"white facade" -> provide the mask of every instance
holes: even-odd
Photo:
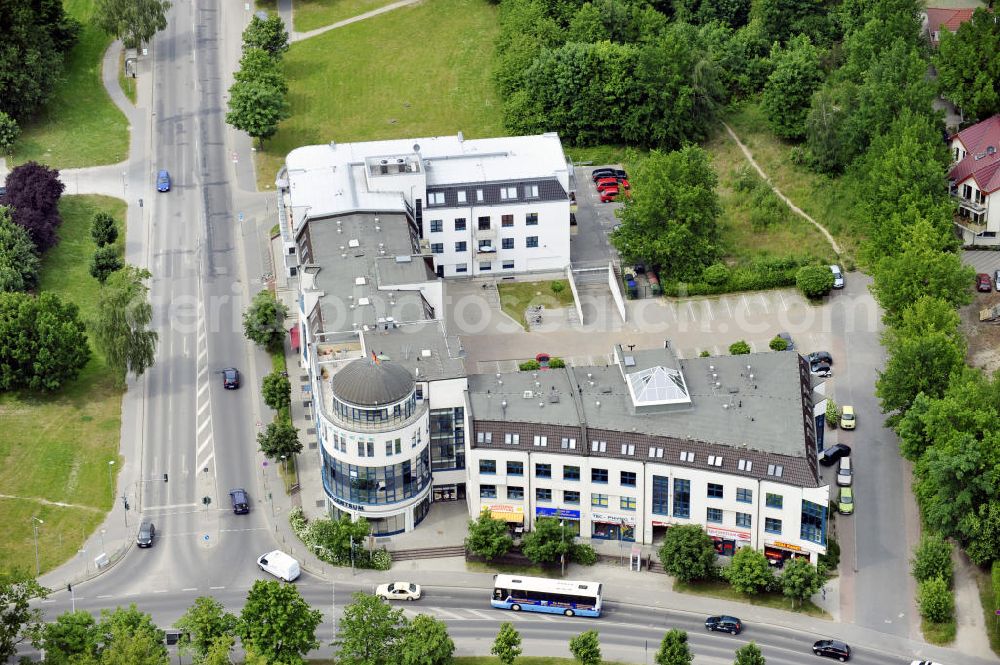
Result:
[[[965,245],[1000,245],[1000,114],[987,119],[956,134],[951,138],[950,151],[953,162],[949,175],[951,196],[958,206],[956,225]]]

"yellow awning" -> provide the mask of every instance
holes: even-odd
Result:
[[[493,518],[510,523],[523,523],[524,517],[523,513],[502,511],[491,511],[490,513]]]

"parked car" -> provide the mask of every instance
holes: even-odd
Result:
[[[813,644],[812,650],[815,655],[838,659],[841,662],[845,662],[850,659],[851,649],[846,643],[836,640],[819,640]]]
[[[628,179],[628,176],[625,170],[619,169],[613,169],[614,173],[614,177],[621,179]]]
[[[247,514],[250,512],[248,495],[243,488],[235,488],[229,492],[234,514]]]
[[[222,371],[224,384],[224,389],[238,389],[240,385],[240,372],[235,368],[227,368]]]
[[[996,288],[997,291],[1000,291],[1000,270],[996,270],[994,274],[994,281]]]
[[[937,661],[923,661],[913,660],[915,661],[911,661],[910,665],[940,665],[942,664],[935,662]]]
[[[594,170],[591,174],[592,180],[596,183],[600,179],[609,177],[614,178],[616,169],[610,168],[599,168]]]
[[[850,487],[853,482],[853,471],[851,459],[848,455],[840,459],[839,462],[837,477],[837,485],[843,487]]]
[[[384,600],[399,600],[414,601],[419,599],[422,595],[422,591],[419,585],[407,582],[396,582],[377,586],[374,594]]]
[[[139,548],[147,548],[152,546],[155,538],[155,527],[151,520],[145,517],[141,522],[138,531],[136,543]]]
[[[818,362],[823,362],[832,365],[833,363],[832,355],[828,352],[824,351],[818,351],[808,354],[806,357],[810,364]]]
[[[828,363],[822,362],[810,363],[810,370],[812,374],[825,378],[832,376],[832,368]]]
[[[850,515],[854,513],[855,506],[854,502],[853,487],[841,487],[838,502],[838,513],[845,515]]]
[[[787,343],[786,351],[792,351],[796,348],[789,332],[780,332],[775,336],[782,339]]]
[[[853,406],[849,405],[844,405],[841,410],[840,425],[842,429],[849,430],[855,429],[856,425],[856,415]]]
[[[619,181],[613,178],[603,178],[598,180],[596,184],[597,191],[603,191],[607,189],[613,188],[618,189],[620,184]]]
[[[826,449],[819,454],[819,462],[825,466],[830,466],[837,462],[842,457],[849,456],[851,452],[851,448],[847,445],[838,443],[831,447]]]
[[[845,284],[844,278],[841,269],[838,265],[831,265],[829,266],[834,278],[833,289],[840,289],[844,288]]]
[[[733,635],[738,635],[742,630],[742,624],[740,619],[732,616],[724,615],[719,616],[710,616],[705,621],[705,626],[708,631],[727,632]]]
[[[279,550],[275,550],[260,556],[257,561],[260,568],[266,572],[287,582],[292,582],[300,576],[301,570],[299,562],[289,555]]]
[[[993,285],[990,276],[985,273],[980,273],[976,275],[976,287],[979,292],[991,292],[993,289]]]
[[[619,189],[616,187],[612,187],[604,190],[600,192],[600,202],[612,202],[616,201],[619,194]]]
[[[610,177],[602,177],[597,180],[596,183],[599,189],[604,184],[608,184],[621,185],[625,189],[630,189],[630,182],[625,178],[609,176]]]
[[[158,192],[168,192],[171,188],[171,178],[167,170],[159,170],[157,177],[157,188]]]

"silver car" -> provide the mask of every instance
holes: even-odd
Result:
[[[843,274],[840,267],[837,265],[831,265],[829,266],[834,278],[833,289],[840,289],[844,288],[845,284]]]

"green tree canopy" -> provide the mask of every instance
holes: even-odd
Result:
[[[599,633],[595,630],[588,630],[572,638],[569,644],[570,650],[574,658],[582,665],[600,665],[602,660],[599,638]]]
[[[562,556],[569,556],[573,549],[574,537],[572,533],[566,534],[565,525],[560,523],[560,519],[543,517],[537,519],[534,530],[524,535],[522,542],[522,553],[536,564],[544,564],[558,562]]]
[[[245,52],[254,49],[259,49],[269,54],[273,59],[278,59],[289,49],[289,36],[281,16],[275,13],[269,13],[266,20],[255,14],[243,33],[243,48]]]
[[[658,553],[661,562],[667,573],[684,582],[707,579],[712,576],[715,568],[715,555],[714,544],[706,532],[698,524],[674,526],[668,529]]]
[[[522,640],[520,635],[510,622],[503,622],[491,648],[491,654],[497,657],[503,665],[512,665],[516,659],[522,652],[521,644]]]
[[[0,391],[24,388],[35,391],[54,391],[75,378],[91,357],[84,324],[79,318],[76,304],[64,303],[55,293],[43,292],[37,297],[24,293],[0,293]]]
[[[20,134],[20,128],[16,120],[0,109],[0,154],[10,154]]]
[[[9,209],[0,205],[0,291],[27,291],[37,287],[40,264],[35,247],[28,232],[13,222]]]
[[[789,139],[800,139],[806,135],[806,121],[812,96],[823,82],[823,72],[821,66],[821,51],[813,45],[808,36],[803,34],[793,37],[784,48],[777,44],[772,52],[773,70],[764,88],[762,99],[762,107],[774,132],[779,136]]]
[[[660,647],[653,658],[656,665],[691,665],[693,658],[688,641],[688,636],[686,632],[678,629],[669,629],[662,639]]]
[[[97,248],[92,257],[89,271],[92,277],[102,284],[104,284],[109,276],[113,273],[123,268],[125,264],[120,255],[119,249],[113,245],[105,245]]]
[[[150,42],[156,33],[166,28],[167,24],[166,13],[172,5],[168,0],[97,0],[94,12],[96,24],[106,33],[122,40],[126,48],[139,48],[143,44]]]
[[[104,211],[100,211],[94,214],[91,224],[91,236],[96,245],[100,247],[114,243],[118,236],[116,221],[112,215]]]
[[[109,275],[99,293],[96,318],[93,323],[95,342],[104,355],[109,365],[114,371],[118,381],[123,384],[127,372],[139,377],[154,363],[158,333],[149,327],[152,319],[152,308],[148,298],[148,288],[145,281],[152,276],[147,270],[128,265]]]
[[[832,272],[828,266],[812,265],[808,266],[804,266],[796,272],[796,286],[807,298],[814,299],[820,298],[829,294],[834,284],[834,277]]]
[[[774,577],[767,559],[762,552],[747,546],[741,548],[735,553],[729,566],[723,569],[723,573],[733,589],[743,594],[751,595],[756,594],[765,589],[773,582]]]
[[[398,665],[450,665],[453,661],[455,646],[447,631],[447,627],[444,622],[428,615],[418,614],[403,630],[399,645]]]
[[[948,584],[944,579],[938,577],[929,579],[919,583],[918,596],[918,603],[921,616],[929,621],[937,623],[943,623],[951,620],[954,615],[954,598]]]
[[[269,423],[264,431],[258,433],[257,439],[260,450],[271,460],[276,460],[283,457],[287,459],[301,452],[302,444],[298,437],[298,430],[286,419],[280,418]]]
[[[824,581],[823,574],[805,557],[795,557],[786,563],[780,579],[784,595],[792,598],[796,605],[800,605],[810,598],[822,588]]]
[[[44,625],[42,612],[35,601],[46,598],[49,592],[28,575],[19,571],[15,571],[8,573],[0,572],[0,662],[6,662],[17,653],[19,645],[39,633]]]
[[[729,351],[730,355],[746,355],[751,353],[751,349],[748,343],[744,340],[739,340],[729,345]]]
[[[291,386],[286,372],[275,370],[264,377],[263,381],[262,392],[265,403],[273,409],[279,411],[290,406],[291,392]]]
[[[938,76],[938,85],[943,95],[958,106],[969,120],[982,120],[1000,112],[1000,24],[996,23],[994,11],[981,7],[976,9],[970,21],[961,24],[953,35],[949,30],[941,30],[940,43],[933,60]]]
[[[165,645],[165,633],[156,626],[149,614],[139,611],[134,603],[127,607],[118,607],[113,610],[102,609],[97,629],[101,637],[101,665],[167,665],[168,655]]]
[[[488,509],[484,509],[476,520],[468,522],[468,535],[465,540],[465,546],[472,554],[483,557],[488,561],[501,557],[509,551],[513,543],[505,522],[492,517]]]
[[[78,658],[88,656],[97,657],[100,636],[95,619],[90,613],[82,610],[74,612],[67,612],[58,616],[54,622],[44,624],[40,632],[40,643],[45,652],[45,665],[72,665]]]
[[[662,267],[662,274],[672,279],[696,280],[707,266],[711,265],[719,254],[719,231],[717,221],[722,209],[716,191],[717,178],[706,151],[694,146],[689,146],[667,154],[655,150],[633,171],[634,193],[619,212],[623,224],[611,237],[613,243],[625,258],[648,261]]]
[[[263,141],[276,133],[280,122],[290,116],[289,106],[281,89],[260,81],[252,81],[246,82],[236,81],[229,89],[228,111],[226,115],[226,122],[233,127],[246,133],[257,140],[259,146],[263,146]]]
[[[392,609],[386,602],[375,596],[358,592],[353,595],[353,602],[346,607],[338,625],[337,640],[334,645],[338,647],[338,662],[342,665],[395,665],[399,662],[400,650],[400,642],[407,625],[402,610]]]
[[[911,560],[912,572],[919,583],[937,577],[943,578],[950,586],[953,576],[953,568],[951,556],[952,552],[951,544],[936,534],[925,534],[914,552],[914,556]]]
[[[224,645],[225,641],[219,642],[219,638],[235,636],[237,617],[225,610],[221,603],[210,597],[202,596],[195,599],[194,603],[174,624],[177,629],[189,634],[191,640],[182,644],[183,649],[193,655],[197,661],[205,660],[212,649],[221,650],[217,643]]]
[[[240,615],[236,630],[244,646],[249,648],[272,663],[281,663],[285,665],[301,665],[305,662],[303,656],[320,645],[314,633],[322,620],[322,612],[315,610],[303,599],[294,585],[271,581],[257,580],[250,589],[246,603]]]
[[[822,43],[829,40],[834,32],[832,18],[823,0],[752,0],[750,18],[759,20],[769,41],[784,43],[796,35],[805,34],[815,42]]]
[[[265,289],[257,293],[254,297],[251,304],[243,315],[244,334],[248,339],[269,350],[276,351],[281,349],[286,333],[283,325],[288,313],[287,307],[274,296],[269,290]]]
[[[766,665],[766,661],[760,649],[753,641],[736,650],[734,665]]]
[[[269,52],[259,48],[244,49],[240,62],[240,67],[234,75],[234,80],[243,84],[249,84],[258,83],[279,90],[284,96],[288,91],[288,85],[280,61],[275,59]]]

